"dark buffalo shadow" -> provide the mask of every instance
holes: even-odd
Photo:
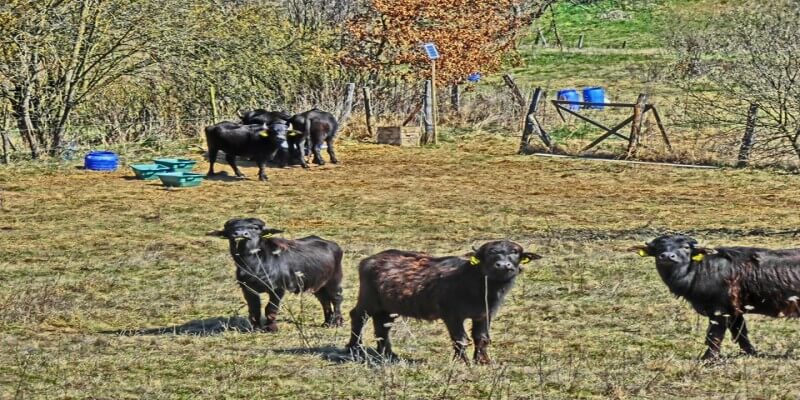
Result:
[[[364,353],[360,354],[354,354],[349,349],[332,346],[313,346],[311,347],[302,347],[283,349],[274,349],[273,352],[277,354],[294,355],[316,355],[324,360],[340,364],[345,363],[359,363],[371,366],[380,366],[398,364],[404,363],[409,364],[420,364],[421,360],[408,359],[402,358],[385,358],[374,349],[365,349]]]
[[[199,320],[193,320],[183,324],[171,326],[140,329],[127,329],[98,332],[105,334],[112,334],[124,336],[151,335],[179,335],[202,336],[212,336],[221,334],[227,332],[251,332],[256,331],[246,318],[237,316],[231,317],[218,317]]]
[[[246,180],[248,178],[239,178],[234,175],[230,175],[227,171],[214,172],[216,173],[213,175],[206,175],[205,178],[207,180],[212,181],[233,182]]]

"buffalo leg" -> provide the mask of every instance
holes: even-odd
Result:
[[[276,320],[277,320],[277,315],[280,305],[281,300],[285,293],[285,289],[274,289],[269,292],[269,302],[265,309],[266,323],[264,329],[269,332],[276,332],[278,328]]]
[[[360,356],[363,352],[362,331],[365,323],[369,317],[368,313],[357,305],[357,306],[350,311],[351,325],[351,336],[347,348],[356,355]]]
[[[394,360],[398,358],[393,352],[389,334],[394,319],[387,313],[381,313],[373,316],[373,324],[378,342],[377,347],[377,351],[380,355],[389,360]]]
[[[327,286],[323,287],[320,291],[315,294],[322,305],[325,316],[325,325],[329,327],[337,327],[343,325],[343,318],[341,312],[341,304],[343,300],[342,289],[338,284],[332,284],[332,283]]]
[[[322,307],[324,315],[324,321],[323,325],[329,327],[333,326],[333,313],[332,300],[327,292],[323,289],[313,294],[319,301]]]
[[[344,322],[341,310],[341,304],[343,300],[343,292],[342,287],[338,286],[335,291],[333,295],[333,306],[334,310],[333,315],[333,322],[334,326],[342,326]]]
[[[713,360],[719,358],[721,345],[723,340],[726,328],[726,318],[714,317],[710,317],[705,341],[707,348],[701,359],[705,360]]]
[[[266,166],[266,159],[260,158],[257,161],[259,170],[258,175],[260,181],[266,181],[269,179],[268,178],[265,172]]]
[[[208,152],[209,166],[209,170],[207,174],[209,176],[215,175],[214,170],[214,165],[216,161],[218,154],[218,149],[215,149],[209,148]]]
[[[453,343],[454,352],[454,358],[458,358],[468,364],[469,361],[466,355],[466,347],[468,340],[463,324],[463,320],[457,319],[447,319],[445,323]]]
[[[321,141],[317,141],[312,143],[313,161],[315,163],[321,166],[325,164],[325,162],[322,158],[321,153]]]
[[[487,319],[473,319],[471,333],[475,348],[474,353],[474,361],[478,364],[488,364],[491,362],[486,349],[490,343]]]
[[[333,143],[334,143],[334,138],[336,138],[332,136],[327,138],[326,137],[327,151],[328,152],[330,159],[331,163],[336,164],[338,163],[338,160],[335,154]]]
[[[259,294],[254,291],[254,290],[243,284],[240,284],[242,291],[248,306],[249,317],[249,321],[255,330],[261,328],[261,303]]]
[[[226,153],[226,160],[228,163],[232,168],[234,172],[237,177],[244,178],[245,176],[239,169],[236,164],[236,155]]]
[[[731,333],[734,341],[738,343],[741,349],[745,354],[754,355],[757,353],[755,349],[749,340],[746,322],[743,315],[739,315],[735,317],[729,327]]]
[[[308,169],[309,167],[306,161],[306,148],[307,140],[303,135],[296,144],[297,149],[297,153],[299,156],[300,163],[304,169]]]

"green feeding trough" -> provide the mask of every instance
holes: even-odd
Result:
[[[197,161],[191,159],[169,158],[159,158],[152,160],[157,164],[162,165],[168,167],[171,172],[190,172],[193,168]]]
[[[158,173],[157,176],[165,186],[174,187],[191,187],[200,185],[205,175],[189,172],[165,172],[163,173]]]
[[[162,173],[169,172],[170,168],[159,164],[133,164],[129,167],[131,167],[135,174],[138,179],[148,180],[157,179],[157,174]]]

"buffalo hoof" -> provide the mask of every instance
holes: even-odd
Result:
[[[750,348],[746,348],[742,349],[742,353],[749,356],[758,356],[759,354],[755,348],[749,347]]]
[[[268,181],[268,177],[266,176],[260,176],[259,179],[260,181],[264,182]]]
[[[263,331],[272,333],[277,332],[279,331],[277,324],[277,323],[272,322],[274,323],[269,323],[262,328]]]
[[[323,325],[325,327],[331,328],[336,327],[342,327],[344,322],[342,316],[338,316],[330,320],[326,321]]]
[[[712,350],[707,350],[703,355],[701,358],[701,361],[708,362],[716,362],[720,360],[720,356],[719,352],[711,351]]]
[[[339,164],[339,163],[338,159],[333,159],[332,158],[331,163],[335,164]]]
[[[489,357],[489,356],[484,354],[484,355],[479,356],[475,357],[474,362],[475,364],[480,365],[491,365],[492,361]]]

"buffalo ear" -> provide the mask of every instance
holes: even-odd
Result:
[[[542,256],[535,253],[529,252],[525,252],[521,254],[520,263],[521,264],[527,264],[534,260],[537,260],[542,258]]]
[[[481,260],[477,257],[475,252],[468,252],[463,256],[469,259],[469,261],[470,265],[475,266],[479,265]]]
[[[646,243],[645,245],[635,246],[629,248],[629,251],[636,251],[639,256],[644,257],[652,256],[654,255],[650,254],[649,247]]]
[[[271,236],[275,234],[284,232],[283,230],[270,228],[262,228],[261,235],[261,236],[265,236],[267,237]]]
[[[223,238],[226,238],[225,232],[221,230],[216,230],[206,233],[207,236],[211,236]]]
[[[692,254],[691,258],[693,261],[700,262],[704,259],[706,255],[712,255],[717,253],[716,249],[701,247],[692,247]]]

